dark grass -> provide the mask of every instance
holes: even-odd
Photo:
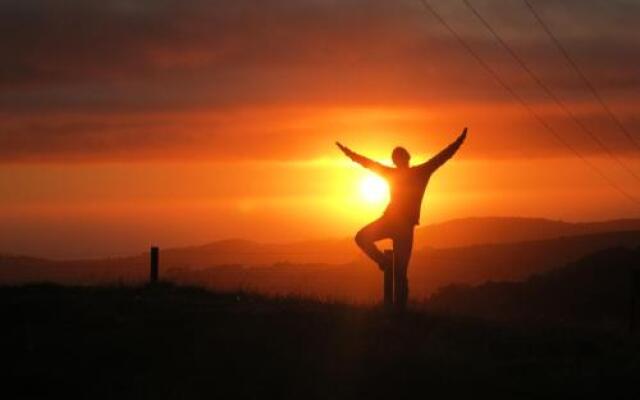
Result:
[[[137,398],[170,399],[193,398],[280,398],[303,399],[465,397],[486,395],[515,398],[581,397],[598,393],[613,398],[635,398],[639,391],[640,354],[638,338],[623,333],[555,326],[526,326],[411,311],[403,315],[392,315],[377,307],[361,307],[296,298],[272,298],[242,293],[215,293],[196,288],[162,284],[156,287],[64,287],[45,284],[0,288],[0,300],[3,323],[1,336],[3,393],[16,393],[10,398],[48,398],[56,394],[69,398]]]

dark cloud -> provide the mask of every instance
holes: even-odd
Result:
[[[15,0],[0,2],[0,55],[0,108],[8,115],[21,113],[20,127],[0,121],[0,159],[41,158],[50,153],[85,157],[130,154],[163,154],[173,149],[210,142],[182,128],[160,125],[154,119],[133,124],[115,123],[105,116],[96,127],[67,116],[63,124],[38,116],[59,113],[115,114],[165,112],[287,105],[433,105],[445,103],[496,104],[511,102],[509,96],[466,54],[436,20],[424,12],[417,0],[283,0],[279,1],[129,0]],[[635,104],[640,83],[640,38],[635,25],[640,9],[633,1],[537,1],[532,2],[611,104]],[[568,103],[592,100],[521,3],[492,0],[471,1],[522,56]],[[499,72],[533,102],[543,105],[549,101],[509,59],[461,2],[430,1]],[[224,139],[223,128],[213,125],[209,129]],[[231,153],[235,139],[226,139],[224,148]],[[627,109],[620,109],[623,118],[629,118]],[[273,133],[274,127],[264,126],[264,131]],[[239,130],[225,125],[226,132]]]
[[[397,68],[437,69],[445,73],[460,50],[446,31],[414,1],[358,0],[292,0],[263,2],[252,0],[221,1],[179,0],[118,1],[66,0],[20,0],[3,2],[1,18],[5,33],[0,39],[0,47],[4,56],[0,79],[3,85],[74,83],[88,81],[133,80],[194,78],[194,73],[203,80],[240,71],[251,75],[254,69],[325,68],[338,70],[356,66],[382,70]],[[539,2],[542,13],[562,35],[579,58],[588,58],[590,68],[610,69],[635,77],[620,62],[632,55],[637,61],[639,39],[632,27],[627,7],[609,5],[610,15],[591,15],[600,9],[588,6],[592,1]],[[478,8],[526,54],[544,68],[549,43],[523,7],[504,7],[504,2],[478,2]],[[468,39],[491,57],[491,39],[468,11],[455,2],[433,2]],[[630,23],[627,30],[621,19]]]

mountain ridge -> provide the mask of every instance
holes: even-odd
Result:
[[[640,219],[622,219],[588,222],[570,222],[541,218],[517,217],[472,217],[451,220],[439,223],[421,226],[416,229],[414,249],[431,248],[441,249],[493,244],[512,243],[585,235],[593,233],[633,231],[640,231]],[[334,238],[285,242],[262,242],[239,238],[231,238],[187,246],[160,248],[163,261],[179,260],[185,267],[193,267],[199,264],[206,266],[221,264],[269,265],[277,262],[341,264],[350,262],[361,257],[360,251],[351,238]],[[4,254],[0,251],[0,260],[8,258],[28,258],[42,262],[97,262],[109,260],[129,260],[140,257],[146,257],[146,252],[124,256],[101,258],[59,260],[23,255]]]

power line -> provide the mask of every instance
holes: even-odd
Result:
[[[545,32],[574,71],[579,77],[618,128],[637,149],[640,150],[640,144],[628,130],[622,122],[611,109],[604,100],[599,92],[570,55],[558,38],[551,30],[547,24],[543,20],[528,0],[523,0],[524,3]]]
[[[428,3],[426,0],[420,0],[425,10],[435,17],[455,38],[458,42],[494,79],[498,83],[522,106],[532,115],[535,120],[539,123],[559,142],[577,157],[581,160],[593,171],[609,184],[613,189],[617,191],[623,196],[634,203],[640,206],[640,201],[609,178],[594,164],[569,143],[562,138],[533,108],[527,104],[525,100],[506,83],[492,67],[485,62],[473,48],[469,46],[466,42],[452,26],[448,24],[444,18],[432,7]]]
[[[482,23],[485,27],[500,44],[520,66],[536,83],[562,110],[566,114],[605,152],[608,156],[631,175],[640,183],[640,176],[635,173],[632,168],[627,165],[623,160],[616,156],[614,152],[590,129],[572,112],[569,108],[533,70],[529,68],[522,58],[517,54],[493,28],[490,23],[486,20],[468,0],[462,0],[467,7]]]

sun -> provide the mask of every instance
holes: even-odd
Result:
[[[387,200],[389,194],[389,190],[387,182],[381,178],[377,176],[373,175],[368,175],[363,178],[360,182],[360,194],[363,200],[369,203],[377,204],[382,203]]]

